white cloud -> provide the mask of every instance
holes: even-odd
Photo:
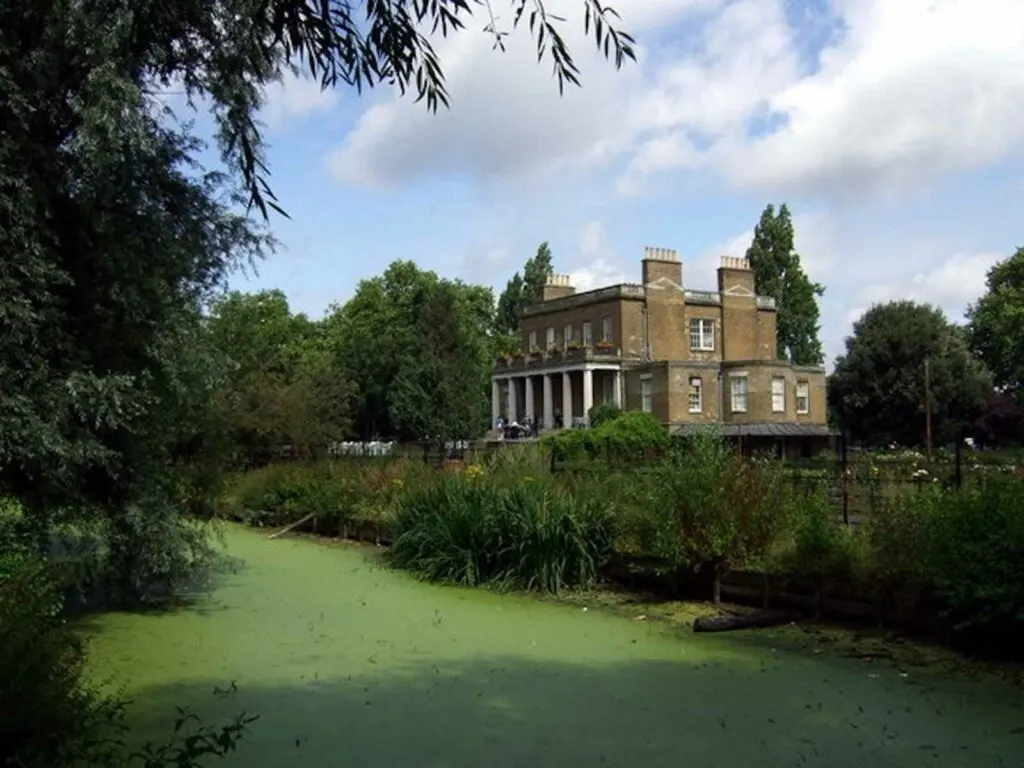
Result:
[[[1007,257],[1004,253],[983,252],[970,254],[955,253],[932,267],[906,271],[893,282],[871,284],[861,291],[860,297],[865,304],[881,303],[898,299],[906,299],[934,305],[942,309],[950,320],[956,322],[961,321],[968,306],[984,294],[986,287],[986,276],[992,266]],[[860,307],[854,320],[866,311],[866,307]]]
[[[354,184],[386,185],[441,171],[489,179],[527,174],[552,173],[626,157],[629,166],[618,187],[625,193],[642,193],[651,187],[650,175],[666,171],[709,170],[742,187],[787,194],[849,195],[899,192],[947,173],[985,166],[1024,150],[1024,121],[1019,119],[1019,105],[1024,102],[1024,2],[1009,0],[832,0],[825,22],[843,31],[822,50],[812,50],[821,20],[805,15],[797,29],[789,25],[782,0],[634,0],[619,4],[624,27],[637,34],[641,62],[616,73],[582,36],[579,0],[549,0],[549,11],[568,16],[564,34],[582,69],[584,86],[559,97],[548,63],[538,63],[527,29],[511,36],[507,54],[493,53],[491,37],[469,30],[437,44],[453,101],[452,110],[433,115],[407,98],[371,106],[328,163],[337,177]],[[766,135],[753,134],[751,125],[778,126]]]
[[[271,129],[282,129],[290,120],[328,111],[334,107],[338,100],[338,92],[333,90],[322,90],[319,83],[306,75],[301,74],[297,75],[289,71],[282,76],[281,80],[268,86],[265,91],[265,99],[261,115]]]
[[[731,177],[744,184],[776,189],[780,184],[801,191],[898,190],[944,173],[983,166],[1020,151],[1024,142],[1024,123],[1020,119],[1020,105],[1024,98],[1024,4],[1016,0],[856,0],[845,0],[839,4],[848,30],[844,40],[823,54],[821,70],[769,95],[769,109],[788,118],[785,127],[764,139],[748,142],[735,138],[722,144],[717,157]]]
[[[582,4],[577,0],[549,0],[545,5],[549,13],[568,19],[560,28],[581,71],[582,89],[568,86],[561,97],[548,60],[538,63],[535,46],[525,25],[508,37],[506,53],[494,52],[492,37],[474,31],[474,21],[466,31],[436,43],[451,98],[451,109],[433,115],[410,99],[395,99],[368,108],[340,148],[327,159],[335,176],[349,183],[371,186],[396,184],[434,172],[459,172],[485,179],[552,171],[607,160],[626,148],[631,137],[627,128],[633,99],[643,94],[643,68],[627,63],[620,72],[595,51],[593,42],[583,37]],[[631,0],[627,7],[620,7],[622,26],[635,33],[714,7],[721,0]],[[509,29],[512,20],[498,17],[499,29]]]

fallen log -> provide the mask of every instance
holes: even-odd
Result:
[[[274,539],[283,535],[314,518],[316,515],[310,514],[278,531],[268,536],[268,539]]]
[[[699,617],[694,620],[693,628],[694,632],[717,632],[730,631],[751,628],[763,628],[788,623],[800,619],[799,614],[783,611],[759,611],[753,613],[738,615],[726,615]]]

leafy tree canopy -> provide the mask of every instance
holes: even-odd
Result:
[[[1024,247],[1017,249],[1014,255],[994,266],[988,273],[986,293],[968,309],[968,338],[972,349],[991,371],[996,385],[1017,397],[1024,395]]]
[[[337,365],[358,387],[359,403],[355,418],[355,431],[365,439],[384,436],[416,440],[441,437],[452,440],[476,436],[486,428],[494,312],[493,294],[489,289],[441,279],[433,272],[420,270],[412,262],[396,261],[381,276],[360,283],[352,300],[336,308],[326,321]]]
[[[548,242],[543,242],[538,248],[536,254],[525,263],[522,273],[516,272],[508,282],[498,301],[496,326],[499,333],[514,337],[518,334],[522,309],[541,301],[544,287],[553,273],[552,254]],[[520,346],[516,339],[514,346]]]
[[[938,308],[903,300],[874,306],[853,326],[853,333],[846,341],[846,353],[839,358],[829,384],[829,398],[842,425],[854,440],[870,444],[921,445],[925,436],[925,361],[929,368],[933,433],[937,441],[956,439],[963,428],[980,415],[990,388],[989,375],[968,351],[962,330],[950,324]]]
[[[823,350],[818,336],[820,328],[820,312],[817,300],[824,292],[824,287],[809,280],[802,268],[799,255],[794,250],[794,231],[788,206],[782,204],[776,213],[773,204],[766,207],[755,229],[753,240],[746,254],[755,275],[756,293],[775,298],[777,307],[777,352],[779,359],[788,360],[800,365],[820,365],[823,361]]]

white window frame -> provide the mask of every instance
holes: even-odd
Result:
[[[602,317],[602,335],[601,342],[612,342],[613,330],[612,318],[609,314]]]
[[[554,326],[549,326],[546,330],[546,349],[548,350],[555,346],[555,330]]]
[[[689,413],[703,413],[703,402],[702,398],[703,388],[703,381],[701,377],[697,376],[690,376],[688,382],[688,389],[687,393]]]
[[[786,381],[784,377],[773,377],[771,383],[772,409],[772,413],[785,413],[786,409]]]
[[[572,322],[564,325],[563,332],[563,344],[567,346],[572,341],[573,337],[573,327]]]
[[[714,351],[715,347],[715,320],[708,318],[691,318],[689,322],[689,330],[691,351]]]
[[[749,384],[747,375],[732,375],[730,378],[730,408],[732,413],[747,413],[749,406]],[[738,388],[739,383],[742,383],[742,387]]]
[[[528,346],[527,350],[528,352],[532,350],[537,347],[537,334],[536,330],[530,330],[528,336]]]
[[[593,333],[592,322],[588,320],[589,321],[583,321],[581,332],[581,339],[584,346],[589,347],[593,345]]]
[[[646,413],[653,413],[653,380],[650,374],[641,376],[640,381],[640,388],[641,410]]]
[[[795,388],[796,392],[795,398],[796,402],[796,410],[797,414],[804,415],[809,414],[810,410],[810,386],[808,381],[798,381]],[[801,407],[801,400],[803,400],[803,404]]]

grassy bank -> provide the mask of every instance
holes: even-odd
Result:
[[[821,605],[831,597],[869,602],[879,615],[922,614],[937,618],[961,636],[985,640],[1019,637],[1024,617],[1024,499],[1019,478],[1000,472],[956,490],[939,483],[883,486],[870,518],[855,527],[844,525],[823,489],[809,491],[795,484],[775,461],[736,457],[714,436],[704,436],[679,449],[616,420],[591,431],[569,433],[552,443],[506,449],[458,470],[442,471],[403,461],[343,461],[269,466],[236,478],[222,504],[223,513],[254,524],[282,526],[313,515],[318,533],[341,536],[364,530],[391,543],[391,563],[437,582],[554,592],[590,587],[609,574],[629,574],[674,594],[716,600],[723,575],[735,570],[770,573],[774,585],[812,595]],[[552,450],[588,469],[551,473]]]

